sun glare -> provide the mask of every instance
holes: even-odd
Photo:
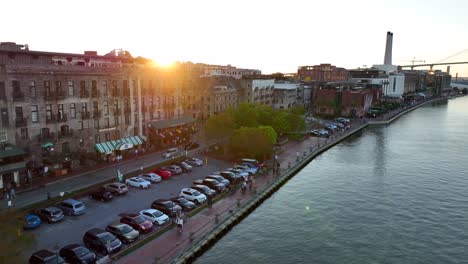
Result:
[[[168,68],[174,65],[175,61],[173,60],[161,58],[157,59],[154,59],[153,61],[154,65],[161,67]]]

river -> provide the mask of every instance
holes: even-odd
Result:
[[[314,160],[196,261],[196,263],[419,263],[468,263],[468,96],[451,100],[445,104],[423,106],[386,126],[371,127],[328,150]]]

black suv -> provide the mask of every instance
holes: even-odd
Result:
[[[170,200],[182,207],[184,211],[189,211],[195,208],[196,206],[196,204],[194,202],[190,201],[185,198],[181,197],[176,197],[178,198],[173,198]]]
[[[69,263],[73,264],[77,263],[80,264],[95,263],[96,259],[96,254],[92,252],[88,249],[87,248],[77,244],[71,244],[67,246],[66,246],[61,249],[59,253],[61,257],[62,257]]]
[[[120,250],[123,243],[112,234],[103,230],[104,229],[95,228],[94,229],[88,230],[85,234],[83,238],[83,242],[85,246],[91,249],[106,255],[116,252]]]
[[[65,263],[64,259],[59,256],[59,255],[48,250],[40,250],[32,254],[29,260],[29,264],[47,264],[51,263],[58,264],[63,264]]]
[[[221,183],[214,179],[211,179],[207,178],[209,179],[204,179],[202,184],[205,185],[214,190],[218,193],[221,193],[225,191],[226,190],[226,186],[222,183]]]
[[[111,193],[112,192],[107,191],[104,187],[101,187],[91,193],[90,196],[91,199],[93,199],[101,201],[108,201],[112,200],[113,196]]]
[[[161,199],[157,199],[151,204],[151,208],[154,209],[160,210],[161,211],[167,215],[171,217],[174,217],[179,214],[182,210],[182,208],[178,205],[172,201],[168,200]]]

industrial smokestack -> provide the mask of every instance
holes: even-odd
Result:
[[[447,66],[447,73],[450,73],[450,66],[451,65]]]
[[[389,31],[387,32],[386,45],[384,61],[384,65],[392,65],[392,51],[393,33]]]

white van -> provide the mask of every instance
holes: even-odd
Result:
[[[176,157],[178,154],[178,149],[176,148],[169,148],[171,149],[167,149],[163,154],[163,157],[164,159],[168,159]]]

